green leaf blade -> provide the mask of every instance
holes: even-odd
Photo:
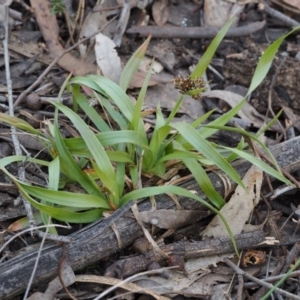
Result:
[[[210,160],[217,166],[222,170],[229,176],[238,184],[244,187],[244,185],[236,171],[233,168],[210,144],[210,143],[203,138],[199,132],[195,129],[191,125],[183,123],[171,123],[172,127],[176,129],[186,141],[190,143],[194,148],[206,158]]]

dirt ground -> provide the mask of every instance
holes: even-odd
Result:
[[[255,133],[282,110],[280,117],[265,133],[265,142],[284,173],[296,185],[291,188],[261,173],[261,184],[248,181],[247,186],[253,185],[253,196],[243,194],[233,183],[227,184],[214,170],[208,174],[217,191],[229,201],[237,197],[229,210],[228,223],[235,230],[238,249],[242,254],[239,260],[226,232],[217,232],[213,213],[191,199],[180,197],[177,203],[164,194],[156,197],[156,207],[149,198],[135,205],[131,202],[97,222],[89,225],[71,224],[71,230],[59,229],[60,241],[48,238],[39,254],[43,232],[33,235],[28,231],[18,235],[18,231],[27,225],[12,231],[10,226],[27,215],[17,187],[0,170],[0,299],[254,299],[300,299],[300,274],[298,270],[300,246],[299,214],[300,126],[300,38],[299,31],[295,31],[282,44],[264,81],[247,99],[246,107],[227,124]],[[11,2],[0,1],[1,66],[0,73],[0,112],[14,115],[25,120],[37,129],[42,128],[46,119],[54,120],[54,110],[47,100],[57,101],[60,89],[68,75],[101,74],[118,83],[123,66],[151,33],[152,37],[141,65],[131,81],[128,93],[133,99],[137,97],[151,63],[154,57],[153,71],[143,108],[144,112],[154,111],[160,102],[164,117],[168,117],[180,94],[174,87],[174,77],[188,77],[218,31],[231,16],[236,15],[233,25],[220,45],[205,74],[206,89],[199,101],[187,95],[174,120],[191,123],[210,110],[214,110],[208,120],[214,120],[235,106],[246,94],[260,57],[270,44],[300,24],[300,0],[245,1],[203,0],[110,0],[102,1],[16,0]],[[44,159],[48,156],[40,142],[29,135],[20,134],[21,154]],[[8,126],[0,122],[0,159],[16,154]],[[241,139],[241,134],[220,130],[212,139],[215,143],[236,147]],[[25,181],[44,186],[47,175],[41,170],[30,164],[25,171]],[[205,196],[186,170],[179,170],[177,175],[186,179],[180,185]],[[232,164],[242,178],[250,168],[252,163],[237,161]],[[9,61],[5,53],[5,5],[9,5],[8,16],[8,38]],[[262,297],[289,272],[288,276],[268,298]],[[64,105],[72,107],[72,97],[65,90],[62,96]],[[150,129],[155,125],[154,114],[144,117]],[[20,174],[18,165],[12,164],[7,168],[15,175]],[[37,270],[26,293],[36,260]],[[11,84],[7,84],[7,64],[10,70]],[[67,137],[72,135],[63,127],[61,132]],[[13,106],[8,101],[10,92],[13,97]]]

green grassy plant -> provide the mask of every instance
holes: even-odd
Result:
[[[51,0],[51,14],[55,15],[59,15],[63,14],[66,8],[64,2],[63,4],[62,0]]]
[[[224,125],[238,112],[244,103],[245,99],[234,108],[216,120],[205,125],[201,125],[212,112],[206,113],[191,124],[180,122],[174,123],[173,119],[182,104],[183,96],[179,98],[168,118],[164,118],[159,105],[156,109],[156,123],[150,138],[145,130],[142,108],[150,77],[151,69],[149,70],[135,103],[129,97],[126,92],[132,77],[143,58],[149,42],[149,37],[127,63],[122,73],[119,85],[104,76],[90,75],[72,78],[65,83],[60,93],[66,88],[73,94],[73,110],[57,102],[52,102],[56,112],[54,122],[47,122],[48,132],[35,129],[23,120],[0,113],[0,121],[18,128],[38,137],[45,146],[52,158],[51,162],[30,158],[26,162],[37,164],[48,168],[49,179],[48,186],[40,187],[21,182],[7,170],[6,165],[24,160],[23,156],[13,156],[0,159],[0,167],[17,186],[24,197],[43,214],[41,219],[45,220],[50,216],[61,221],[80,223],[88,223],[100,218],[105,210],[115,210],[131,199],[139,199],[165,193],[172,193],[199,201],[220,216],[225,224],[229,233],[231,232],[219,210],[225,203],[223,199],[215,190],[205,170],[206,166],[214,166],[225,172],[234,181],[243,187],[243,183],[229,162],[241,157],[250,161],[272,176],[288,184],[291,184],[281,173],[278,167],[272,168],[245,149],[243,141],[235,148],[223,147],[212,143],[207,139],[220,129],[233,130],[254,139],[261,144],[258,138],[240,129],[230,129]],[[144,178],[163,178],[170,168],[183,165],[190,171],[209,199],[210,203],[181,187],[172,185],[143,187]],[[259,85],[266,75],[277,50],[284,37],[275,42],[266,50],[258,64],[247,96]],[[232,22],[230,20],[214,39],[191,75],[189,80],[194,80],[202,76]],[[61,134],[58,112],[62,113],[68,118],[80,137],[66,138]],[[107,117],[102,117],[88,102],[92,99],[96,100],[102,107]],[[68,184],[75,184],[80,188],[80,192],[71,192],[63,190]],[[89,126],[77,113],[79,109],[85,113],[91,125]],[[187,91],[187,94],[194,95],[200,91]]]

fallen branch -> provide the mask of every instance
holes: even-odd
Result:
[[[39,26],[41,32],[46,43],[51,56],[54,59],[60,58],[57,63],[62,68],[71,72],[76,75],[81,75],[89,73],[96,73],[97,69],[97,66],[91,63],[77,58],[70,53],[66,53],[66,50],[62,46],[59,41],[59,27],[55,15],[51,14],[50,5],[49,1],[43,0],[35,0],[31,2],[31,6],[34,11],[35,17]],[[63,54],[63,57],[60,56]]]
[[[133,26],[125,32],[131,34],[137,34],[141,37],[146,37],[150,35],[154,38],[208,38],[214,38],[221,28],[205,27],[189,27],[167,26],[162,27],[158,26]],[[247,25],[234,28],[230,28],[226,34],[226,37],[234,37],[247,36],[261,29],[265,26],[265,20],[264,21],[251,23]]]
[[[96,262],[102,258],[110,255],[120,250],[118,247],[118,241],[113,230],[110,227],[113,223],[118,230],[121,243],[124,248],[133,243],[135,239],[143,235],[142,231],[140,227],[129,211],[131,203],[119,209],[107,219],[98,221],[69,236],[75,241],[66,245],[66,257],[69,264],[75,271],[83,268]],[[33,268],[38,250],[33,251],[32,248],[29,253],[23,253],[14,258],[7,261],[0,265],[0,299],[11,299],[12,297],[21,293],[25,290]],[[39,283],[43,281],[48,281],[58,275],[58,265],[62,255],[62,248],[51,242],[46,245],[41,254],[40,261],[38,266],[33,284]],[[300,137],[298,137],[270,148],[278,163],[286,172],[293,172],[300,169]],[[182,209],[191,210],[207,210],[203,205],[193,200],[181,197],[178,197]],[[157,209],[173,209],[175,206],[174,202],[166,195],[161,195],[156,197],[157,203]],[[219,194],[224,194],[224,182],[216,173],[210,173],[209,176]],[[241,177],[246,173],[251,163],[240,160],[232,164]],[[201,198],[207,199],[194,180],[191,180],[180,185],[189,190],[195,190]],[[138,207],[139,211],[144,211],[151,210],[151,202],[148,200],[139,202]],[[233,190],[237,185],[228,179],[231,183],[230,189]],[[223,174],[223,179],[227,176]]]
[[[221,237],[223,238],[210,239],[212,240],[190,242],[185,240],[171,244],[161,246],[160,249],[163,253],[169,257],[174,256],[181,257],[185,259],[192,258],[197,258],[206,256],[226,254],[227,253],[234,253],[234,247],[229,237]],[[150,251],[137,256],[130,257],[118,260],[108,268],[106,270],[104,276],[122,278],[145,271],[151,263],[155,262],[160,263],[165,261],[165,257],[159,253],[151,249]],[[235,240],[239,251],[250,248],[264,242],[265,238],[264,234],[262,230],[258,230],[258,231],[240,234],[235,236]]]

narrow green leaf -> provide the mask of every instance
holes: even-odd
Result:
[[[171,153],[166,155],[165,155],[159,159],[158,163],[165,162],[163,161],[178,160],[189,159],[193,158],[194,159],[198,159],[200,156],[200,154],[195,153],[187,151],[184,151],[176,150]]]
[[[0,168],[5,174],[11,178],[17,186],[24,197],[35,207],[43,213],[47,214],[55,219],[67,222],[78,223],[89,223],[94,221],[101,217],[104,210],[103,208],[99,209],[94,209],[90,211],[80,213],[76,213],[60,208],[45,205],[38,202],[31,197],[29,195],[24,189],[24,186],[32,188],[32,187],[24,184],[19,181],[10,173],[6,170],[3,164],[2,165],[3,160],[0,160]],[[107,203],[105,201],[104,205],[107,207]],[[87,197],[93,197],[95,196],[89,195]],[[51,191],[57,193],[62,193],[55,191]],[[47,197],[45,201],[50,200]],[[45,189],[48,194],[49,190]],[[81,202],[83,198],[82,196]],[[33,187],[36,188],[38,187]],[[82,194],[85,195],[87,194]],[[79,196],[74,196],[77,197]],[[48,201],[51,202],[53,201]]]
[[[88,117],[93,123],[100,132],[108,132],[112,130],[109,127],[99,114],[93,107],[89,105],[88,101],[84,95],[80,92],[79,87],[80,86],[77,86],[73,87],[73,98],[78,104]]]
[[[288,185],[293,185],[291,182],[280,173],[261,160],[252,155],[248,153],[247,152],[232,148],[221,146],[222,147],[235,153],[242,158],[243,158],[247,160],[258,167],[265,172],[277,179],[287,184]]]
[[[59,187],[60,169],[59,157],[55,157],[50,163],[48,169],[49,179],[48,188],[57,191]],[[44,224],[53,224],[53,223],[50,217],[46,214],[42,212],[40,214]],[[57,230],[54,226],[49,228],[49,232],[50,234],[54,234],[58,235]],[[41,201],[42,204],[49,205],[49,203],[45,202],[46,201]],[[53,206],[53,204],[50,204],[50,206]]]
[[[198,163],[196,159],[192,159],[188,158],[190,159],[183,159],[184,164],[186,165],[189,170],[190,170],[198,184],[202,190],[211,202],[215,205],[217,209],[220,209],[225,203],[224,199],[220,196],[220,194],[216,191],[207,174],[200,164]]]
[[[154,130],[156,131],[162,127],[166,125],[166,123],[163,116],[160,105],[158,102],[156,109],[156,117],[155,128]]]
[[[136,132],[131,130],[117,130],[119,131],[114,131],[108,132],[98,133],[95,135],[96,137],[103,146],[103,147],[117,145],[121,143],[127,143],[136,145],[145,149],[148,149],[148,142],[146,138],[146,137],[140,135]],[[83,138],[79,137],[80,138],[69,138],[64,140],[66,145],[71,151],[74,150],[80,150],[86,148],[87,146]]]
[[[260,84],[265,78],[268,73],[278,49],[284,40],[290,35],[296,31],[300,29],[300,25],[272,43],[265,51],[261,57],[256,68],[248,91],[246,96],[250,95]]]
[[[20,156],[14,155],[16,156],[11,156],[5,157],[1,159],[0,160],[0,168],[2,167],[4,170],[7,165],[17,162],[20,162],[25,161],[35,163],[39,165],[46,166],[48,167],[50,163],[49,161],[46,161],[38,159],[32,158],[33,157]]]
[[[184,138],[190,144],[205,157],[213,162],[217,166],[227,174],[234,181],[238,184],[244,187],[244,185],[236,171],[233,168],[210,144],[209,142],[204,139],[200,133],[189,124],[183,123],[171,123],[172,127],[176,129]]]
[[[235,153],[231,153],[226,159],[229,163],[239,158],[237,154]],[[242,137],[236,148],[239,150],[243,150],[245,146],[245,142],[243,137]]]
[[[8,232],[13,232],[22,230],[30,226],[28,217],[23,217],[12,223],[7,229]],[[39,212],[35,212],[33,215],[35,222],[37,225],[42,223],[43,221],[41,217],[41,213],[38,211]]]
[[[134,74],[137,70],[145,54],[149,44],[151,37],[150,35],[141,46],[134,53],[126,64],[121,74],[120,83],[120,87],[125,91],[126,91],[131,81]]]
[[[69,211],[65,209],[48,206],[40,203],[36,201],[32,198],[23,190],[21,186],[19,186],[20,191],[27,201],[29,201],[31,205],[35,207],[40,211],[58,220],[66,222],[75,223],[90,223],[95,221],[99,219],[102,215],[104,210],[102,209],[94,209],[89,211],[83,212],[77,212]]]
[[[100,89],[99,88],[98,84],[95,83],[94,80],[86,76],[75,76],[77,77],[73,77],[69,82],[70,85],[76,84],[81,85],[83,85],[87,87],[96,91]],[[104,92],[103,89],[102,92]]]
[[[270,122],[261,128],[260,128],[256,134],[257,138],[258,137],[262,134],[264,133],[276,123],[281,115],[283,111],[283,109],[281,109],[274,117]]]
[[[106,152],[109,159],[112,161],[120,163],[129,163],[133,164],[134,163],[131,159],[130,155],[126,152],[116,151],[109,151],[107,150]]]
[[[74,84],[83,84],[99,93],[113,101],[118,108],[120,112],[124,115],[127,120],[127,122],[131,122],[133,117],[134,111],[134,105],[129,97],[120,86],[115,83],[109,79],[105,77],[96,75],[88,75],[84,77],[76,77],[71,80],[70,83]],[[142,120],[140,125],[142,127]]]
[[[168,145],[168,141],[166,139],[172,128],[169,126],[164,126],[154,131],[149,145],[152,155],[152,159],[151,161],[146,158],[144,158],[144,165],[146,169],[153,167],[156,162],[164,155],[164,150],[167,145]]]
[[[116,179],[118,183],[118,189],[119,193],[115,202],[115,204],[118,208],[120,204],[119,201],[119,200],[123,194],[125,183],[126,170],[126,166],[125,161],[123,162],[118,162],[116,168]],[[119,144],[118,147],[118,152],[124,153],[129,156],[128,157],[130,160],[130,155],[124,151],[126,150],[126,144]],[[133,164],[134,164],[134,162],[130,162]],[[110,159],[112,160],[111,156]],[[117,156],[120,157],[120,155]]]
[[[99,99],[98,100],[102,107],[104,107],[108,116],[118,124],[119,128],[123,130],[129,129],[128,128],[128,122],[118,110],[112,105],[110,101],[106,99],[102,96],[98,94],[98,95],[95,96]]]
[[[278,165],[276,160],[269,149],[267,148],[265,144],[261,142],[259,138],[258,138],[254,135],[242,129],[238,128],[229,127],[225,126],[217,126],[205,125],[205,127],[217,128],[219,130],[224,130],[239,133],[244,136],[246,136],[255,141],[259,144],[268,155],[278,172],[281,173],[281,171],[279,165]]]
[[[192,193],[186,189],[176,186],[168,186],[166,185],[164,186],[148,187],[132,191],[123,196],[120,201],[124,204],[131,200],[138,200],[144,198],[162,194],[167,193],[165,194],[172,193],[181,196],[198,201],[218,215],[224,224],[226,228],[231,240],[235,250],[238,256],[238,252],[235,240],[231,230],[227,222],[222,214],[214,207],[208,203],[200,197]]]
[[[0,121],[4,123],[29,132],[31,133],[39,136],[40,134],[40,132],[33,128],[29,123],[24,120],[21,119],[14,116],[11,116],[7,114],[3,113],[0,112]]]
[[[134,112],[133,117],[131,122],[131,126],[134,131],[146,137],[146,133],[144,129],[143,123],[141,118],[141,114],[142,108],[146,95],[146,94],[150,79],[153,66],[153,61],[148,71],[145,79],[143,83],[142,87],[140,91],[134,108]]]
[[[58,94],[58,98],[59,102],[62,102],[62,95],[65,90],[68,83],[73,74],[71,72],[66,78],[63,83]]]
[[[58,125],[57,118],[56,116],[54,127],[54,132],[56,143],[56,148],[58,152],[62,170],[65,175],[72,180],[79,183],[89,194],[99,195],[99,191],[86,175],[80,168],[70,152],[66,146],[62,137]]]
[[[69,118],[80,133],[84,140],[94,159],[96,163],[103,173],[101,180],[108,190],[113,194],[118,194],[118,183],[117,185],[114,169],[103,147],[96,137],[94,133],[92,132],[81,118],[71,110],[63,105],[59,103],[52,103],[60,110]]]
[[[192,127],[196,128],[202,123],[207,120],[207,118],[215,111],[213,110],[210,111],[201,116],[192,123],[191,126],[194,126]],[[176,142],[178,142],[180,144],[185,143],[185,142],[184,138],[180,135],[179,134],[176,138]],[[185,148],[189,148],[186,146],[185,144]]]
[[[175,105],[170,113],[170,114],[166,122],[166,125],[168,125],[173,119],[179,110],[182,105],[182,104],[184,97],[182,94],[176,102]]]
[[[194,121],[191,125],[195,128],[196,128],[201,124],[206,121],[209,117],[215,110],[216,109],[213,109],[202,115]]]
[[[139,172],[137,166],[129,166],[129,170],[131,181],[132,179],[133,189],[137,189],[138,188],[139,178]]]
[[[98,196],[87,194],[67,192],[65,191],[57,191],[45,188],[35,186],[31,186],[18,181],[18,186],[22,188],[25,192],[39,199],[47,202],[64,206],[83,208],[85,209],[92,208],[101,208],[108,209],[110,208],[106,200]]]
[[[208,126],[200,128],[198,131],[204,139],[205,139],[211,136],[217,132],[219,130],[211,128],[207,127],[209,126],[222,126],[228,123],[229,120],[236,115],[239,110],[241,109],[244,104],[246,100],[246,98],[244,98],[241,102],[229,111],[221,116],[215,120],[207,124]]]
[[[265,300],[269,299],[273,292],[276,292],[277,288],[278,288],[283,285],[283,284],[286,280],[290,278],[290,276],[292,273],[293,272],[299,268],[300,264],[300,259],[298,259],[294,265],[290,267],[290,268],[279,281],[275,284],[273,286],[260,300]]]
[[[134,106],[128,95],[115,83],[109,79],[105,77],[96,75],[88,75],[87,78],[94,81],[94,83],[99,87],[95,90],[112,100],[117,106],[122,114],[126,117],[127,121],[131,122],[133,116],[134,110]]]
[[[58,190],[60,174],[60,165],[59,158],[57,157],[50,162],[48,170],[49,178],[49,183],[48,187],[53,190]]]
[[[223,27],[218,33],[209,46],[199,61],[194,70],[191,74],[190,76],[191,78],[202,77],[215,53],[218,47],[222,41],[233,22],[235,18],[231,18]]]

